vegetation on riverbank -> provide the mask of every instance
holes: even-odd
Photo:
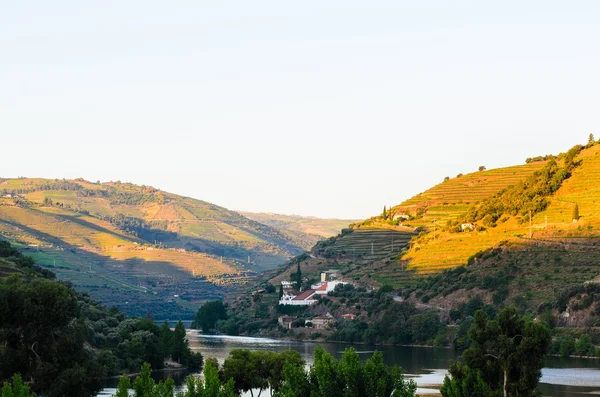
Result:
[[[25,256],[5,241],[0,242],[0,382],[12,379],[15,373],[19,373],[32,392],[49,397],[62,396],[87,397],[94,396],[100,389],[106,376],[135,371],[145,362],[149,362],[156,368],[162,368],[166,358],[171,358],[191,368],[198,368],[203,364],[201,355],[192,353],[185,338],[185,330],[181,321],[172,332],[166,325],[160,328],[150,319],[128,318],[116,308],[106,309],[103,305],[84,294],[75,292],[68,283],[56,281],[54,274],[37,266],[31,258]]]
[[[416,385],[414,381],[405,379],[401,368],[395,366],[391,368],[384,364],[382,353],[376,352],[364,364],[355,350],[351,348],[345,350],[339,362],[321,347],[316,347],[314,354],[314,362],[308,370],[305,369],[305,362],[297,351],[286,351],[279,353],[257,351],[253,352],[245,349],[233,350],[220,368],[214,359],[207,360],[204,371],[204,380],[193,376],[186,379],[187,391],[177,394],[178,397],[230,397],[239,396],[243,391],[259,397],[267,389],[273,397],[327,397],[336,396],[359,397],[415,397]],[[135,397],[174,397],[173,384],[172,380],[155,384],[150,375],[150,366],[146,363],[142,368],[142,374],[131,383],[127,377],[121,378],[118,391],[114,397],[127,397],[129,388],[133,386]]]

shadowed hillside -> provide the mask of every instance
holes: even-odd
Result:
[[[199,301],[220,296],[224,287],[245,282],[250,275],[273,267],[302,252],[302,247],[296,244],[294,239],[280,231],[213,204],[164,192],[151,187],[116,182],[94,183],[83,180],[53,180],[21,178],[17,179],[0,179],[0,235],[25,250],[41,264],[54,270],[59,278],[70,281],[78,288],[88,291],[95,297],[130,312],[140,314],[129,306],[149,299],[166,304],[176,303],[191,313]]]

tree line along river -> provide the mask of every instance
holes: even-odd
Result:
[[[192,350],[201,352],[205,358],[216,357],[221,364],[233,349],[244,349],[274,351],[297,350],[308,363],[312,365],[313,353],[316,346],[321,345],[336,358],[340,358],[345,348],[352,347],[366,360],[376,350],[383,352],[385,364],[401,366],[407,376],[413,376],[419,387],[418,394],[437,394],[451,360],[457,359],[460,353],[451,349],[419,347],[360,345],[279,340],[263,338],[224,336],[225,335],[202,335],[197,331],[189,331],[188,336]],[[592,359],[547,357],[542,374],[540,389],[545,396],[569,397],[597,396],[600,392],[600,359]],[[180,388],[188,373],[182,372],[157,372],[153,375],[159,380],[170,375]],[[115,389],[118,379],[108,379],[105,388],[98,396],[108,397],[115,393]]]

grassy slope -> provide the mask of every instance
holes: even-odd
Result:
[[[453,219],[466,212],[467,207],[454,211],[455,206],[448,206],[454,209],[445,213],[444,222],[439,222],[436,234],[430,233],[420,238],[416,244],[402,257],[403,261],[380,269],[378,276],[382,282],[390,282],[399,286],[411,278],[399,269],[403,266],[420,274],[430,274],[466,264],[470,256],[504,242],[529,242],[529,223],[520,224],[514,217],[496,227],[479,232],[454,233],[440,232],[439,226],[449,219]],[[578,158],[581,162],[572,175],[550,199],[552,204],[546,210],[535,215],[532,222],[534,240],[559,240],[572,237],[597,237],[600,229],[600,144],[583,151]],[[396,210],[404,210],[422,205],[426,202],[432,204],[423,218],[405,224],[416,226],[424,226],[431,232],[433,228],[431,209],[439,216],[439,202],[457,203],[460,199],[465,202],[466,192],[472,192],[474,198],[481,199],[496,192],[504,183],[495,182],[496,189],[472,190],[476,187],[455,180],[453,184],[446,182],[429,190],[427,194],[421,194],[397,207]],[[541,164],[524,166],[515,174],[506,170],[516,170],[516,167],[466,175],[465,180],[483,180],[477,175],[519,175],[524,178]],[[582,218],[574,224],[571,218],[575,202],[579,205]],[[463,183],[465,192],[461,192],[456,184]]]
[[[0,236],[17,243],[42,264],[53,269],[59,278],[73,282],[76,287],[90,292],[97,298],[125,309],[123,302],[138,299],[130,293],[141,293],[167,302],[188,287],[195,290],[185,293],[190,300],[199,301],[223,294],[221,286],[246,280],[250,272],[272,267],[301,252],[301,248],[292,243],[290,238],[277,230],[246,218],[233,211],[205,202],[158,191],[148,194],[146,199],[135,205],[121,203],[113,197],[86,196],[73,190],[39,190],[39,186],[49,181],[41,179],[7,179],[0,181],[0,191],[15,192],[27,200],[27,205],[18,204],[22,199],[0,197]],[[145,234],[147,240],[124,231],[102,218],[119,214],[143,220],[159,232]],[[133,195],[143,193],[145,188],[129,184],[109,183],[100,185],[79,180],[71,182],[90,190],[111,189],[118,194]],[[43,204],[46,197],[54,201],[53,206]],[[159,245],[155,247],[153,237],[158,235]],[[252,264],[246,263],[250,255]]]
[[[444,225],[448,220],[452,220],[464,213],[475,203],[480,200],[489,197],[507,187],[526,178],[545,166],[545,162],[535,163],[477,172],[450,179],[449,181],[441,183],[426,191],[392,208],[392,213],[402,213],[415,215],[419,207],[427,210],[422,218],[404,223],[409,226],[432,229],[435,221],[437,225]]]
[[[351,223],[355,222],[355,220],[332,219],[324,219],[313,217],[306,217],[294,215],[287,215],[268,213],[239,212],[244,216],[261,223],[276,228],[285,233],[295,240],[298,244],[306,249],[310,249],[320,240],[334,236],[338,234]]]

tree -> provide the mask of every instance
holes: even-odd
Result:
[[[446,376],[440,391],[443,397],[492,397],[493,395],[489,387],[482,378],[480,372],[458,362],[455,362],[450,365],[449,371],[451,378]]]
[[[383,361],[383,355],[377,351],[363,365],[359,356],[353,348],[346,349],[340,361],[336,360],[319,345],[314,351],[314,363],[307,374],[303,371],[302,367],[286,365],[284,369],[284,380],[282,386],[273,396],[280,397],[326,397],[333,396],[356,397],[411,397],[415,395],[416,385],[413,380],[405,380],[402,370],[398,367],[388,368]]]
[[[170,377],[164,382],[160,381],[157,385],[151,375],[151,368],[148,363],[144,363],[142,367],[140,375],[134,380],[132,384],[134,392],[134,397],[172,397],[174,394],[174,382]],[[121,392],[120,388],[118,391]]]
[[[69,395],[75,397],[93,396],[100,390],[106,373],[84,346],[87,328],[77,316],[78,310],[78,302],[75,292],[66,286],[50,280],[36,278],[30,280],[15,275],[0,280],[0,371],[0,380],[6,380],[18,371],[34,392],[49,397]]]
[[[300,263],[298,263],[296,273],[292,274],[291,279],[294,283],[294,286],[297,291],[301,291],[302,281],[302,274],[300,266]]]
[[[183,324],[180,320],[176,325],[175,329],[172,333],[170,342],[172,359],[180,363],[185,360],[189,352],[189,343],[186,338],[186,332]]]
[[[163,324],[160,328],[160,334],[159,338],[160,342],[160,346],[164,357],[171,357],[172,353],[172,343],[171,345],[172,332],[170,328],[167,320],[165,320]]]
[[[382,216],[382,217],[385,221],[387,218],[387,209],[385,205],[384,206]]]
[[[593,134],[591,132],[589,135],[588,141],[588,145],[592,146],[593,145],[594,145],[596,141],[595,142],[595,138]]]
[[[574,209],[573,207],[572,218],[575,222],[576,221],[580,219],[579,208],[578,204],[576,202]]]
[[[463,353],[462,358],[465,364],[474,371],[479,371],[483,380],[490,388],[492,392],[497,391],[503,393],[505,397],[509,395],[531,395],[535,390],[540,379],[544,356],[551,342],[550,332],[546,324],[534,321],[528,317],[521,316],[514,307],[510,307],[499,312],[495,319],[491,320],[485,312],[481,310],[476,312],[473,322],[469,330],[469,336],[471,340],[471,346]],[[459,377],[456,381],[462,381]]]
[[[451,179],[449,178],[451,177],[447,176],[444,178],[444,182],[447,182]]]
[[[0,397],[35,397],[35,394],[30,393],[30,389],[28,385],[24,385],[20,374],[15,374],[12,379],[12,385],[6,381],[3,387],[0,391]]]
[[[593,343],[592,338],[587,334],[583,334],[585,335],[580,336],[578,340],[575,343],[575,351],[577,355],[584,356],[595,356],[595,347]]]
[[[228,380],[233,380],[234,384],[234,391],[238,394],[242,391],[246,392],[250,391],[251,395],[254,396],[253,389],[260,389],[259,396],[263,389],[267,387],[268,383],[267,378],[267,373],[264,362],[265,358],[263,352],[253,352],[247,349],[236,349],[231,351],[230,355],[225,361],[223,367],[224,378]]]
[[[187,392],[178,394],[178,397],[235,397],[234,387],[234,383],[231,379],[224,384],[221,381],[219,375],[218,366],[208,362],[204,369],[204,381],[199,377],[189,376],[186,380]]]
[[[484,166],[479,166],[478,170],[481,172],[485,171],[486,169],[486,167]]]
[[[222,301],[209,301],[200,307],[193,322],[191,326],[196,329],[201,328],[203,332],[208,332],[215,327],[218,320],[226,320],[227,316],[226,309]]]

